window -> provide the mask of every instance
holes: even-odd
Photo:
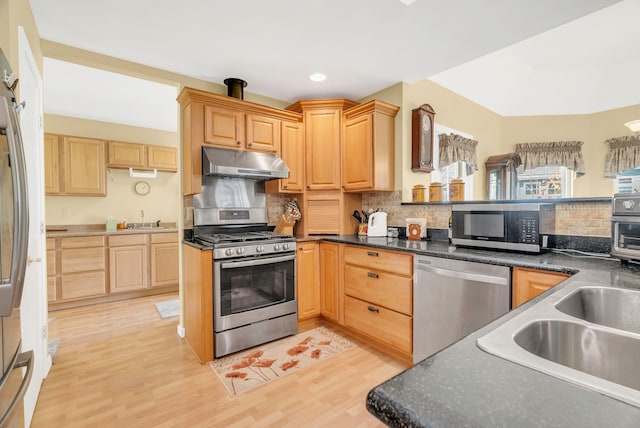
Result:
[[[431,182],[439,182],[443,184],[444,192],[444,201],[448,201],[448,183],[457,178],[463,179],[465,183],[465,191],[464,200],[473,200],[473,175],[467,175],[466,161],[459,161],[445,166],[441,168],[439,165],[439,156],[434,156],[434,171],[431,172]],[[434,134],[435,138],[434,153],[439,153],[439,140],[438,135],[443,134],[457,134],[466,138],[473,139],[472,135],[464,133],[454,129],[446,127],[436,123],[434,127]]]
[[[545,166],[527,170],[517,175],[517,199],[560,198],[564,198],[571,197],[574,174],[573,170],[567,168],[562,166]]]

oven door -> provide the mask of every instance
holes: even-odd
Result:
[[[612,217],[612,254],[624,259],[640,259],[640,218],[632,217],[614,216],[616,217]]]
[[[214,305],[214,331],[219,332],[288,314],[297,313],[297,302],[295,293],[296,255],[294,254],[226,261],[214,261],[213,295]]]

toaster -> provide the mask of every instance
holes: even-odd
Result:
[[[368,229],[367,236],[372,237],[383,237],[387,235],[387,212],[376,212],[369,215],[368,224]]]

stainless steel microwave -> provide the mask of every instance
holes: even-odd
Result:
[[[519,251],[536,253],[547,247],[548,236],[541,234],[541,208],[550,204],[530,203],[480,203],[476,204],[452,204],[452,241],[453,245],[487,248]]]

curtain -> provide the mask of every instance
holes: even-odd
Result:
[[[527,143],[516,144],[516,152],[521,156],[522,164],[519,170],[526,170],[544,166],[563,166],[575,171],[577,178],[585,174],[584,161],[581,150],[583,142],[577,141],[561,141],[559,142]]]
[[[478,143],[478,141],[466,138],[456,134],[450,133],[452,134],[439,134],[439,167],[443,167],[459,161],[466,161],[467,175],[471,175],[478,169],[477,164],[476,148]]]
[[[604,177],[609,178],[615,178],[616,175],[624,171],[640,167],[640,137],[634,136],[621,136],[623,137],[612,138],[605,141],[609,148],[605,160],[605,164]]]

